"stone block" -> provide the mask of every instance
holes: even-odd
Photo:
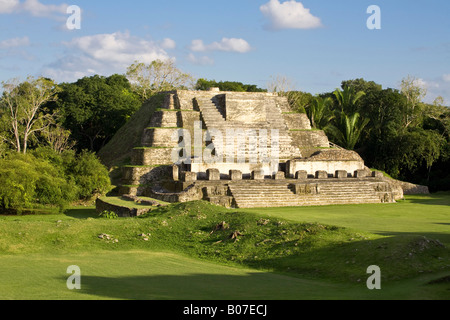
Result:
[[[337,170],[335,173],[335,178],[341,179],[343,178],[347,178],[348,176],[348,175],[347,171],[343,170]]]
[[[372,173],[372,177],[377,178],[383,178],[384,176],[382,172],[377,171],[373,171]]]
[[[294,190],[295,194],[302,195],[313,195],[318,193],[318,186],[314,184],[313,185],[309,184],[296,184],[294,188]]]
[[[237,170],[230,170],[229,172],[230,180],[242,180],[243,175],[241,171]]]
[[[180,175],[180,170],[179,166],[175,165],[173,165],[172,168],[172,176],[174,181],[179,181]]]
[[[279,171],[274,175],[274,179],[276,180],[280,180],[285,179],[285,173],[283,171]]]
[[[220,171],[217,169],[207,169],[207,180],[212,181],[216,181],[220,180]]]
[[[192,182],[197,181],[197,173],[195,172],[185,172],[184,175],[184,181],[187,182]]]
[[[300,170],[295,173],[295,179],[300,180],[307,180],[308,178],[308,172],[304,170]]]
[[[328,177],[328,173],[325,171],[316,171],[315,176],[316,179],[327,179]]]
[[[253,180],[264,180],[264,171],[262,170],[254,170],[256,171],[252,171],[251,178]]]
[[[367,177],[368,173],[366,170],[362,169],[358,170],[357,169],[354,173],[354,177],[357,178],[362,178]]]

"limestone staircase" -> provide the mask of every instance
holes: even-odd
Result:
[[[196,98],[202,117],[207,129],[217,129],[221,131],[224,143],[224,153],[226,156],[226,151],[237,153],[239,145],[233,141],[226,141],[226,129],[232,129],[236,130],[240,129],[244,130],[245,137],[250,141],[257,141],[260,137],[260,129],[267,130],[267,140],[261,145],[267,148],[267,154],[270,158],[272,149],[275,149],[280,159],[289,159],[296,156],[298,157],[302,154],[299,149],[292,145],[292,139],[283,118],[280,110],[268,110],[266,122],[254,123],[245,123],[227,121],[217,107],[212,99],[204,98]],[[258,149],[249,150],[249,147],[244,150],[239,150],[239,152],[243,152],[246,158],[250,159],[257,156]],[[278,138],[272,142],[272,129],[278,130]],[[233,149],[228,148],[230,144],[235,148]]]
[[[268,207],[305,206],[314,206],[340,204],[350,204],[373,203],[392,202],[385,199],[391,200],[390,196],[386,197],[387,192],[383,191],[380,192],[376,190],[377,183],[363,181],[339,182],[320,181],[310,184],[311,189],[315,189],[317,193],[307,194],[295,194],[293,190],[292,185],[288,182],[278,182],[272,181],[260,182],[256,182],[237,183],[229,184],[229,189],[234,199],[236,207],[241,208]]]

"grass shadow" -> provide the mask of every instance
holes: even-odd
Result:
[[[450,192],[446,191],[447,192],[439,192],[423,195],[405,195],[405,200],[400,200],[400,202],[403,201],[416,204],[433,205],[439,205],[450,206]]]
[[[289,277],[281,274],[269,273],[248,273],[244,275],[204,274],[131,276],[120,277],[82,276],[80,293],[98,297],[102,299],[131,300],[157,300],[202,301],[206,300],[239,301],[258,301],[333,300],[397,300],[420,299],[440,299],[447,300],[450,296],[450,292],[440,282],[439,286],[431,283],[430,278],[424,277],[418,281],[406,282],[399,282],[388,285],[383,285],[383,290],[368,290],[365,280],[358,283],[351,283],[327,281],[320,281]],[[182,313],[183,309],[176,311]]]
[[[82,220],[90,218],[98,218],[98,215],[95,208],[85,207],[87,208],[82,208],[76,207],[78,208],[67,209],[64,213],[64,215],[77,219],[81,219]]]
[[[88,276],[83,276],[80,293],[92,295],[108,299],[147,300],[245,300],[315,300],[345,298],[352,299],[360,297],[364,288],[349,287],[345,285],[318,281],[305,280],[286,276],[268,273],[248,273],[243,275],[201,274],[134,276],[112,278],[108,277]]]

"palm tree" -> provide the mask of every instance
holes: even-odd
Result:
[[[320,129],[325,130],[331,125],[331,122],[335,117],[332,113],[331,107],[333,102],[330,97],[324,98],[317,96],[313,100],[310,106],[308,106],[306,111],[309,118],[311,122],[312,127],[316,129]]]
[[[338,144],[348,150],[353,150],[358,142],[361,136],[362,132],[369,122],[369,119],[362,119],[359,113],[356,112],[349,116],[343,112],[341,112],[337,126],[331,124],[328,128],[328,132],[332,134]]]
[[[366,93],[362,91],[356,92],[355,91],[354,87],[345,86],[343,89],[344,90],[336,89],[333,93],[337,100],[341,112],[345,111],[346,112],[350,114],[356,113],[357,109],[357,101],[362,98],[365,94]]]

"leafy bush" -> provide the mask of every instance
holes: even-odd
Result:
[[[57,153],[49,148],[39,148],[26,155],[13,153],[0,160],[0,208],[21,212],[21,209],[38,205],[54,205],[63,208],[69,203],[79,199],[88,199],[97,194],[104,194],[112,189],[107,169],[101,163],[93,153],[84,152],[79,155],[72,152]]]
[[[5,209],[21,209],[31,204],[35,198],[36,182],[38,179],[39,173],[35,171],[33,164],[28,162],[24,156],[20,156],[12,159],[0,159],[0,206]]]
[[[80,198],[85,199],[91,198],[94,194],[105,194],[111,190],[112,188],[108,170],[106,168],[100,161],[94,153],[88,151],[84,151],[76,157],[70,169],[70,173],[73,177],[79,189],[78,192]]]
[[[115,212],[106,210],[102,212],[99,215],[99,217],[109,219],[117,219],[118,217],[118,216]]]

